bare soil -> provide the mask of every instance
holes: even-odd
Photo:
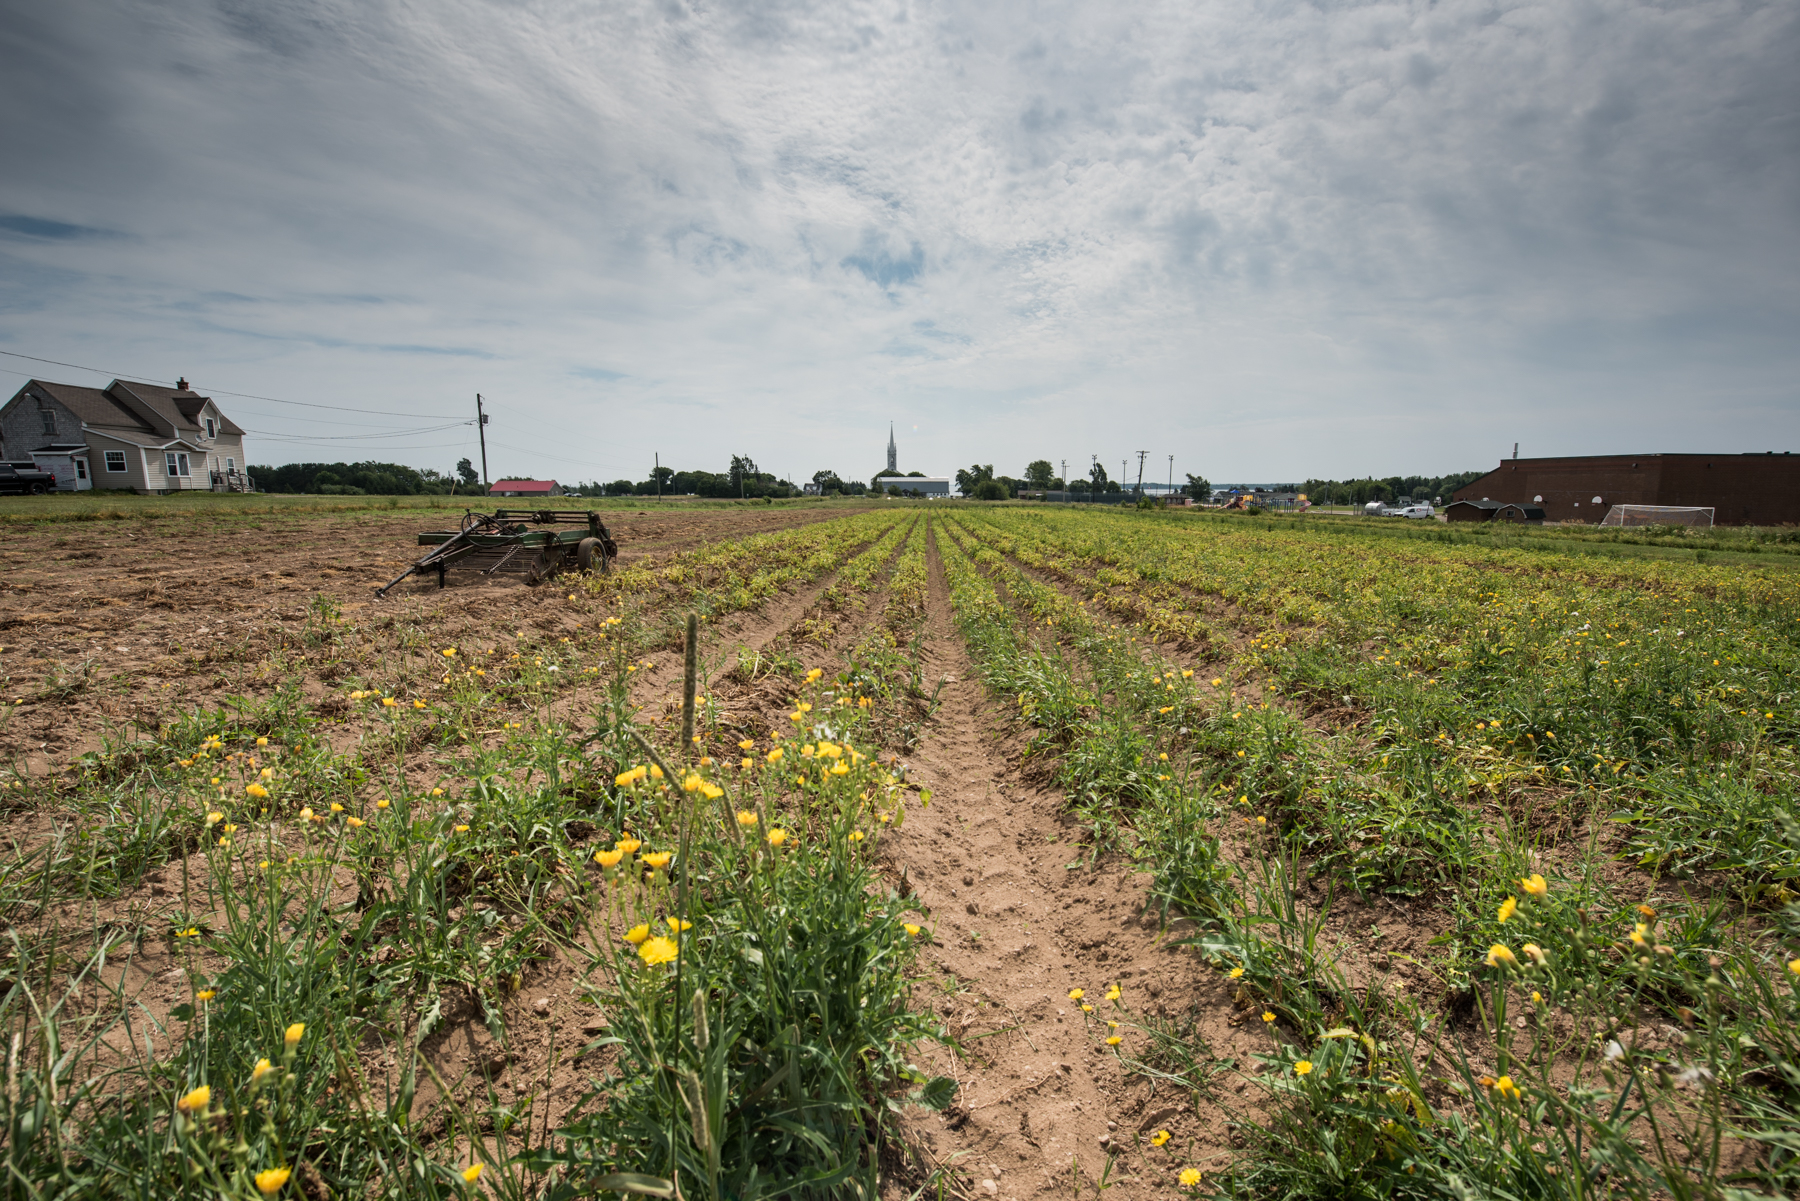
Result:
[[[9,527],[0,559],[0,697],[9,711],[0,722],[0,764],[40,778],[134,722],[153,726],[188,707],[212,705],[251,686],[242,671],[307,623],[309,603],[320,596],[356,618],[384,617],[428,631],[440,644],[513,635],[528,626],[544,634],[579,624],[554,582],[531,589],[517,575],[478,580],[452,573],[450,587],[440,591],[434,579],[414,577],[380,600],[372,595],[422,553],[415,535],[449,518],[435,513],[359,514],[221,517]],[[652,560],[702,544],[842,516],[848,507],[643,511],[605,515],[621,547],[620,564]]]

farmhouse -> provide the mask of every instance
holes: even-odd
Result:
[[[559,483],[553,480],[505,479],[496,481],[489,489],[489,495],[507,497],[545,498],[564,495]]]
[[[129,489],[142,493],[165,493],[188,490],[249,491],[254,486],[245,472],[243,432],[210,398],[190,390],[184,378],[172,387],[115,379],[105,390],[31,379],[0,410],[0,460],[30,462],[56,475],[58,490]]]
[[[1543,518],[1553,521],[1599,523],[1614,504],[1712,507],[1714,523],[1768,525],[1800,522],[1800,456],[1768,452],[1737,454],[1646,454],[1514,459],[1503,460],[1495,470],[1455,491],[1453,501],[1509,503],[1541,507]],[[1448,520],[1484,520],[1473,516],[1456,516],[1447,505]]]

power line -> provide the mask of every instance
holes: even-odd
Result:
[[[217,394],[311,408],[353,412],[369,415],[382,415],[429,419],[438,414],[425,414],[370,410],[354,406],[341,406],[310,402],[301,402],[253,394],[240,393],[221,389],[210,389]],[[0,349],[0,354],[30,361],[56,365],[126,380],[138,380],[172,387],[168,382],[135,373],[111,371],[8,351]]]
[[[382,434],[340,435],[336,436],[279,434],[250,430],[245,431],[260,437],[291,442],[364,441],[424,435],[473,424],[465,421],[437,426],[403,430]]]

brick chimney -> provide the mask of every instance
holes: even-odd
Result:
[[[178,378],[177,385],[178,390],[185,391],[189,390],[188,382],[183,376],[182,378]]]

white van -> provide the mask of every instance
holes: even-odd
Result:
[[[1416,504],[1401,508],[1388,510],[1388,514],[1415,519],[1432,519],[1435,515],[1435,509],[1430,503]]]

